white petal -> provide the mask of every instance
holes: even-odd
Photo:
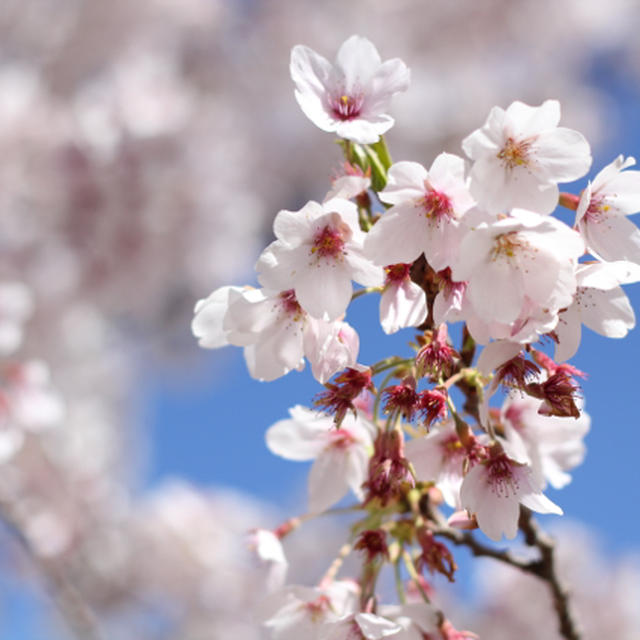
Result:
[[[319,454],[312,466],[309,476],[309,510],[313,513],[319,513],[324,511],[340,500],[347,492],[349,487],[348,480],[348,459],[347,452],[343,449],[329,447]]]
[[[289,460],[301,461],[315,459],[326,446],[329,441],[329,432],[334,426],[331,418],[298,405],[290,410],[291,418],[279,421],[270,427],[265,434],[265,438],[268,449],[274,454]]]
[[[390,285],[383,291],[380,301],[380,320],[384,333],[391,334],[402,328],[419,325],[426,319],[428,312],[425,292],[417,285],[409,280],[398,285]]]

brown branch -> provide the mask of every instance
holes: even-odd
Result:
[[[559,630],[563,638],[570,640],[580,640],[582,636],[572,610],[567,587],[562,583],[557,573],[555,561],[555,544],[553,539],[541,529],[531,515],[531,511],[522,507],[519,525],[523,533],[527,544],[538,549],[540,553],[540,559],[531,565],[529,572],[548,582],[552,594],[554,606],[558,617]]]
[[[558,617],[559,630],[563,638],[567,640],[581,640],[582,636],[572,611],[568,590],[560,580],[556,570],[554,541],[549,535],[543,532],[532,518],[529,510],[522,507],[519,525],[524,535],[527,544],[538,549],[540,553],[540,558],[535,560],[527,560],[514,555],[511,551],[504,549],[497,549],[479,542],[471,532],[451,528],[441,523],[432,528],[434,535],[443,537],[453,542],[457,546],[465,546],[477,557],[489,557],[517,568],[524,572],[535,576],[549,584],[553,599],[554,608]]]

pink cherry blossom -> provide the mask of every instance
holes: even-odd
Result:
[[[527,455],[525,460],[530,464],[536,477],[542,477],[557,489],[564,487],[571,481],[571,477],[567,472],[583,462],[586,448],[582,440],[590,428],[590,416],[582,410],[578,419],[540,415],[539,410],[542,404],[540,400],[526,396],[510,396],[504,403],[501,412],[502,421],[505,431],[505,438],[515,446],[524,446]]]
[[[558,220],[528,211],[515,209],[512,216],[501,219],[491,224],[483,224],[467,233],[462,241],[459,259],[452,267],[452,278],[456,281],[467,281],[466,295],[476,314],[487,323],[497,322],[510,325],[520,317],[527,303],[555,312],[571,303],[576,289],[575,260],[584,253],[584,244],[579,234]]]
[[[381,640],[386,637],[401,638],[408,638],[404,633],[404,627],[400,624],[385,617],[370,613],[363,613],[361,612],[347,616],[327,626],[322,633],[321,640],[360,640],[363,638],[366,640]]]
[[[640,171],[623,171],[629,167],[635,165],[635,159],[631,157],[625,159],[621,154],[611,163],[602,169],[582,193],[576,213],[576,225],[583,236],[590,252],[606,261],[625,260],[640,263],[640,230],[625,217],[640,211]]]
[[[426,436],[419,438],[415,438],[406,443],[406,456],[412,464],[419,480],[424,481],[433,481],[441,491],[444,499],[448,505],[454,508],[460,508],[460,498],[459,493],[463,478],[463,463],[467,455],[467,450],[460,441],[456,432],[455,425],[452,420],[447,420],[432,428]]]
[[[313,512],[322,512],[339,500],[351,489],[361,501],[364,495],[361,487],[367,476],[367,467],[371,450],[373,445],[372,436],[375,431],[374,426],[362,417],[349,414],[345,416],[340,428],[336,429],[332,418],[297,405],[289,411],[291,418],[277,422],[268,429],[265,438],[271,452],[287,459],[299,461],[314,460],[309,477],[309,509]]]
[[[479,528],[490,538],[498,542],[504,534],[508,539],[514,538],[518,532],[519,504],[539,513],[547,513],[562,514],[562,510],[555,504],[542,494],[542,489],[531,468],[510,458],[503,452],[492,452],[488,459],[475,465],[466,475],[460,489],[461,504],[470,514],[475,515]]]
[[[262,254],[256,266],[262,286],[278,290],[293,289],[302,308],[313,317],[334,320],[343,315],[351,299],[353,280],[364,286],[381,286],[383,279],[382,269],[373,265],[362,253],[364,234],[360,229],[356,204],[341,198],[334,198],[321,204],[311,201],[298,212],[281,210],[274,220],[274,230],[277,240],[270,244]]]
[[[437,270],[450,266],[457,253],[461,237],[460,221],[463,216],[474,204],[467,187],[463,158],[442,152],[433,162],[429,171],[416,162],[397,162],[389,168],[387,185],[380,195],[381,200],[394,206],[382,216],[367,235],[365,242],[365,254],[376,264],[385,265],[397,263],[411,263],[423,253],[432,267]]]
[[[307,117],[322,130],[336,133],[339,137],[363,144],[375,143],[395,122],[387,113],[392,97],[408,88],[410,73],[405,64],[399,59],[388,60],[383,63],[374,45],[364,37],[353,35],[343,43],[338,52],[334,65],[311,49],[302,45],[295,46],[291,53],[290,72],[296,87],[295,95],[299,105]]]
[[[462,143],[464,151],[474,162],[471,171],[471,192],[480,205],[491,211],[505,212],[514,207],[526,208],[547,215],[557,206],[559,193],[557,183],[576,180],[584,175],[591,165],[590,147],[582,134],[570,129],[558,127],[560,116],[560,106],[557,100],[548,100],[538,107],[530,106],[518,101],[514,102],[505,110],[495,106],[491,111],[483,127],[470,134]]]
[[[328,626],[354,611],[357,603],[358,589],[356,584],[350,581],[334,581],[326,585],[315,588],[291,585],[267,599],[261,606],[265,626],[274,640],[297,640],[301,638],[316,640],[323,638]]]
[[[558,341],[555,353],[555,360],[561,362],[570,359],[577,352],[581,339],[581,324],[602,335],[611,338],[623,338],[635,325],[635,315],[629,299],[619,285],[640,281],[640,266],[634,263],[623,261],[579,265],[576,272],[578,286],[572,304],[567,308],[561,311],[555,331]]]
[[[254,378],[262,380],[273,380],[284,375],[293,369],[302,370],[305,355],[311,363],[314,376],[323,383],[340,370],[356,363],[359,345],[357,333],[346,323],[341,321],[330,322],[310,317],[300,306],[292,289],[278,292],[248,287],[223,287],[214,291],[207,299],[201,300],[196,304],[192,330],[200,345],[206,348],[217,348],[230,344],[244,347],[244,355],[250,373]]]
[[[386,279],[380,302],[380,321],[385,334],[392,334],[402,328],[419,325],[426,320],[428,312],[426,297],[422,288],[410,280],[410,264],[396,264],[385,267]]]

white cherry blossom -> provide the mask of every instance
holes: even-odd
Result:
[[[450,266],[457,253],[461,237],[460,219],[475,204],[469,193],[465,176],[464,159],[445,152],[436,157],[428,171],[420,164],[413,162],[397,162],[389,168],[387,185],[380,195],[381,200],[394,206],[381,217],[369,232],[365,240],[365,253],[375,264],[386,265],[397,263],[411,263],[423,253],[432,267],[437,270]]]
[[[274,231],[277,239],[264,250],[256,266],[259,280],[263,286],[277,290],[293,289],[302,308],[313,317],[334,320],[343,315],[351,299],[353,280],[364,286],[380,286],[383,281],[382,269],[373,265],[362,253],[364,235],[359,226],[356,204],[341,198],[334,198],[321,204],[312,201],[296,212],[281,210],[274,220]]]
[[[556,311],[570,304],[576,289],[575,262],[584,252],[584,244],[579,234],[558,220],[528,211],[515,209],[510,216],[489,224],[483,224],[467,233],[462,241],[459,258],[452,267],[452,278],[456,281],[467,281],[466,295],[478,316],[487,323],[511,324],[521,316],[526,304],[532,304],[544,309]]]
[[[410,280],[410,264],[395,264],[385,268],[386,279],[379,306],[381,326],[386,334],[393,334],[402,328],[420,325],[427,317],[428,312],[426,296],[422,288]]]
[[[411,439],[405,446],[405,454],[414,467],[417,477],[422,481],[434,481],[440,490],[446,503],[453,508],[460,508],[460,489],[463,479],[463,463],[466,456],[466,451],[457,435],[454,422],[449,419],[431,428],[427,436]]]
[[[605,337],[622,338],[635,326],[635,315],[629,299],[619,285],[640,281],[640,265],[625,261],[617,261],[609,263],[596,263],[579,265],[576,274],[578,286],[572,304],[560,313],[555,332],[558,339],[555,354],[555,361],[560,362],[570,359],[577,351],[581,340],[582,324]]]
[[[369,613],[357,613],[345,617],[338,621],[326,626],[323,630],[320,640],[360,640],[361,637],[367,640],[381,640],[387,637],[401,638],[400,634],[405,630],[402,625],[385,617]]]
[[[309,477],[309,509],[313,512],[322,512],[339,500],[351,489],[360,501],[364,495],[361,487],[367,477],[367,469],[369,458],[373,445],[374,426],[361,416],[355,417],[350,413],[346,415],[340,427],[336,429],[332,418],[301,406],[290,409],[290,419],[282,420],[271,426],[266,433],[266,443],[271,452],[287,459],[299,461],[314,460]]]
[[[314,376],[323,383],[344,367],[354,365],[357,359],[359,340],[356,332],[347,323],[340,321],[330,322],[310,317],[298,304],[293,290],[277,291],[247,287],[223,287],[216,290],[206,299],[197,302],[191,330],[204,348],[217,348],[230,344],[244,347],[244,355],[250,374],[257,379],[269,381],[282,376],[294,369],[301,370],[304,366],[304,357],[309,358]]]
[[[640,212],[640,171],[623,171],[635,164],[635,159],[631,157],[625,159],[621,154],[611,163],[602,169],[582,193],[576,213],[576,225],[583,236],[590,252],[605,261],[627,260],[640,264],[640,231],[626,216]]]
[[[571,481],[571,477],[567,472],[582,463],[586,450],[583,439],[590,427],[590,416],[582,410],[578,419],[542,415],[538,412],[543,402],[529,396],[514,396],[508,397],[503,405],[501,415],[506,439],[517,447],[522,443],[527,453],[528,461],[536,477],[541,477],[557,489],[564,487]]]
[[[409,84],[410,74],[405,64],[397,58],[382,62],[374,45],[364,37],[353,35],[341,45],[333,65],[325,58],[306,46],[298,45],[292,49],[290,67],[291,76],[295,84],[295,97],[306,116],[322,130],[336,133],[339,137],[363,144],[374,143],[395,124],[393,118],[387,114],[393,94],[407,90]]]
[[[560,106],[557,100],[547,100],[537,108],[515,100],[505,111],[499,107],[493,107],[484,125],[465,138],[462,145],[465,152],[473,162],[471,173],[471,192],[481,206],[493,211],[505,212],[514,207],[529,209],[547,215],[557,206],[559,193],[558,183],[573,181],[583,176],[591,165],[590,147],[585,138],[576,131],[558,126],[560,118]]]
[[[479,528],[492,540],[499,541],[504,534],[508,539],[514,538],[518,532],[519,504],[539,513],[552,513],[561,515],[563,510],[542,494],[542,486],[529,465],[514,461],[503,452],[493,452],[486,461],[477,464],[466,474],[460,490],[461,504],[471,515],[475,515]]]
[[[354,611],[357,603],[358,589],[356,583],[349,581],[334,581],[326,585],[315,588],[291,585],[267,599],[261,606],[265,626],[274,640],[297,640],[301,638],[312,640],[320,640],[326,631],[328,624],[335,622]]]
[[[426,634],[439,634],[439,615],[437,610],[432,606],[425,602],[415,602],[402,605],[384,605],[379,608],[381,614],[385,617],[400,625],[402,629],[398,634],[393,636],[398,640],[423,640]]]
[[[257,567],[256,576],[262,583],[267,592],[272,592],[283,587],[288,569],[288,564],[280,539],[271,531],[264,529],[257,529],[250,532],[248,538],[248,543],[249,549],[253,552]]]

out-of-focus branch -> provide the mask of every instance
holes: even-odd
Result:
[[[558,576],[555,561],[555,547],[554,540],[540,528],[537,522],[533,519],[530,511],[522,506],[519,526],[523,533],[527,544],[538,549],[540,553],[540,560],[531,563],[527,571],[548,582],[553,597],[554,605],[558,618],[560,634],[568,640],[579,640],[582,636],[573,613],[569,597],[569,592]]]
[[[58,611],[70,630],[78,640],[104,640],[99,630],[97,622],[93,613],[78,591],[59,568],[52,562],[36,553],[13,516],[11,505],[4,500],[0,500],[0,518],[16,540],[41,578],[45,583],[49,594]]]

